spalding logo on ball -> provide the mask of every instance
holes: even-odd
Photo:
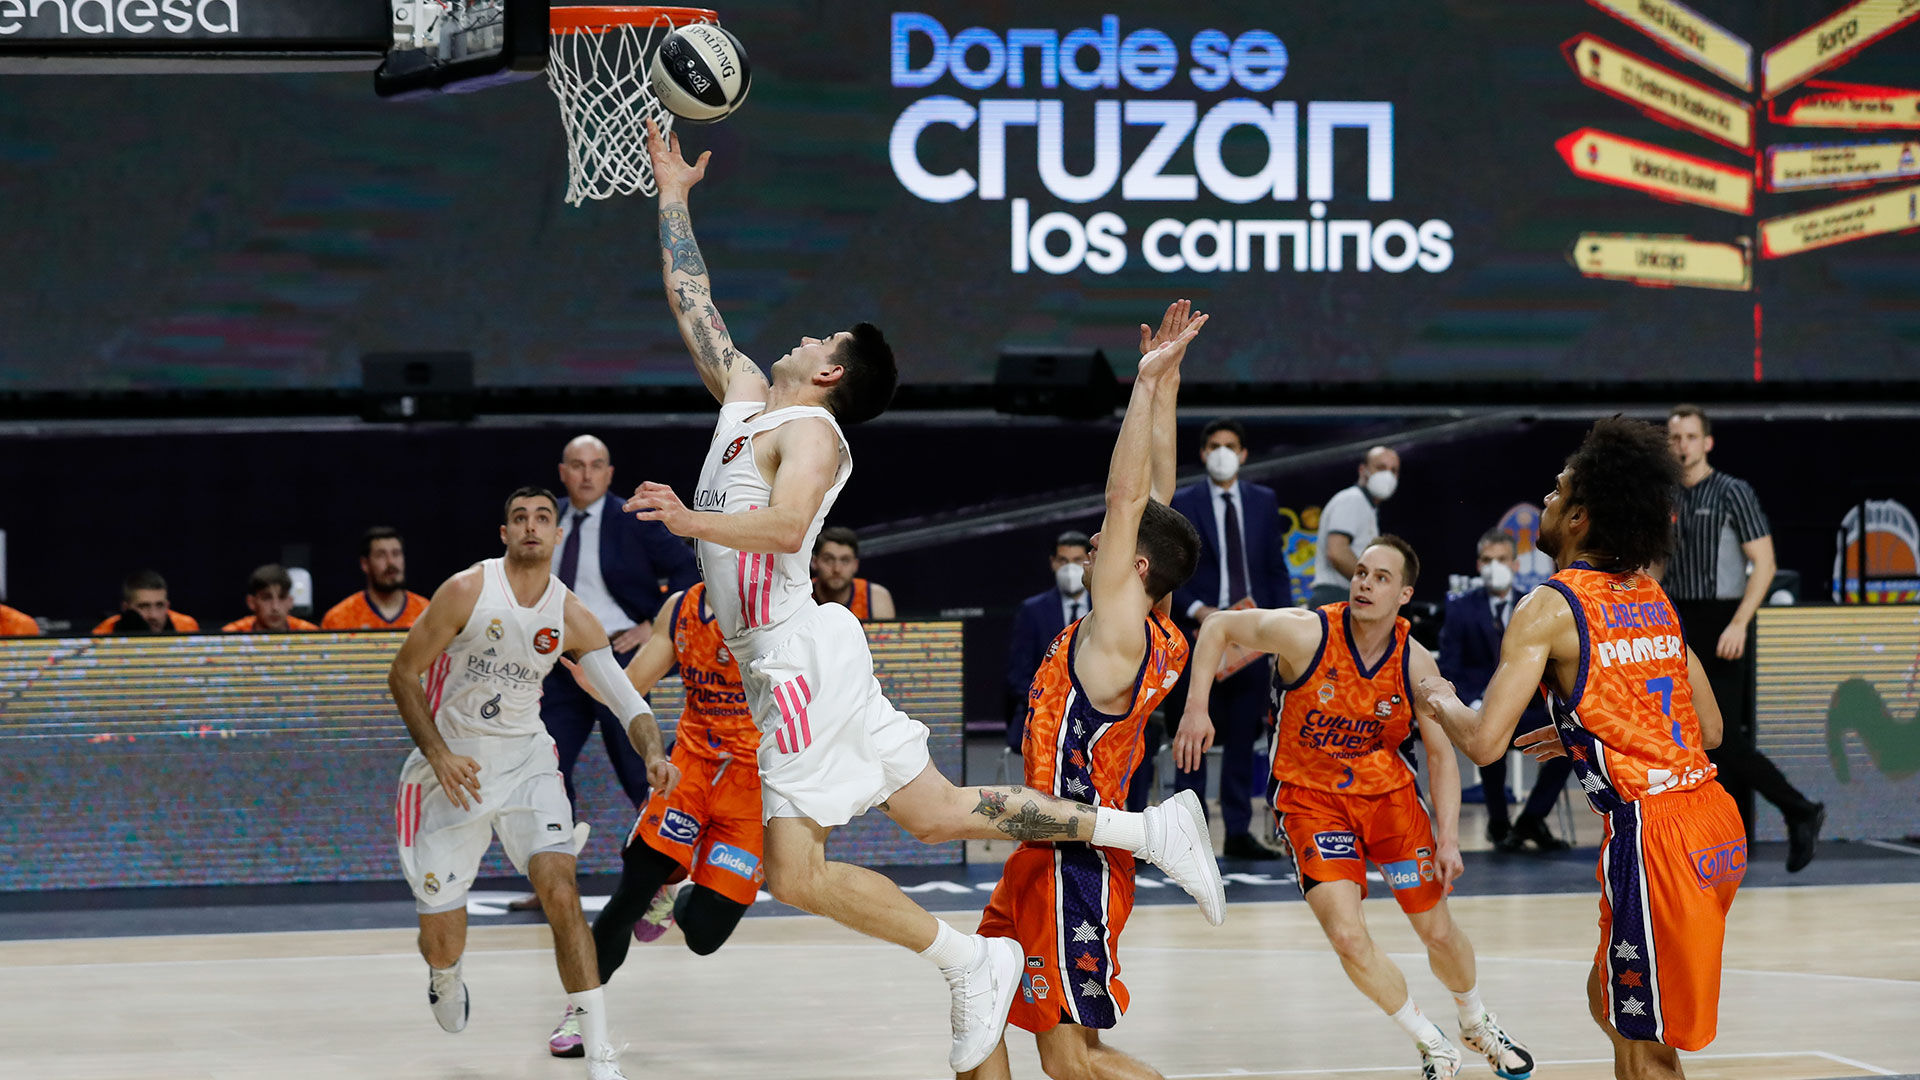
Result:
[[[751,78],[747,57],[741,44],[731,33],[713,24],[697,23],[677,29],[666,36],[656,53],[650,69],[651,84],[662,105],[677,118],[695,123],[713,123],[730,115],[747,99]]]

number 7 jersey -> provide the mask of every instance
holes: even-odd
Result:
[[[1576,562],[1544,584],[1564,595],[1573,611],[1580,642],[1579,666],[1571,695],[1563,696],[1547,686],[1549,708],[1584,792],[1595,809],[1606,814],[1647,797],[1700,787],[1717,771],[1706,755],[1689,677],[1687,652],[1679,619],[1660,585],[1642,573],[1610,574]]]

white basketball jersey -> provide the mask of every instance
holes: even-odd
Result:
[[[832,414],[821,407],[795,406],[767,412],[762,402],[737,402],[723,405],[697,489],[694,509],[734,514],[769,506],[772,493],[756,462],[753,437],[797,419],[815,417],[828,421],[839,443],[840,461],[835,479],[817,511],[798,552],[777,554],[743,552],[704,541],[696,545],[709,603],[732,652],[750,658],[781,639],[777,630],[799,613],[814,607],[810,569],[812,546],[851,470],[850,450]]]
[[[481,562],[482,590],[464,627],[429,671],[425,688],[437,727],[443,737],[520,736],[545,732],[539,709],[543,681],[565,649],[564,607],[568,589],[549,573],[547,590],[533,607],[520,606],[506,578],[503,558]]]

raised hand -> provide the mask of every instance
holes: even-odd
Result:
[[[1147,324],[1141,324],[1140,352],[1144,355],[1178,337],[1186,328],[1191,319],[1197,317],[1192,311],[1191,302],[1181,298],[1170,304],[1162,319],[1158,330],[1150,330]]]
[[[645,121],[647,136],[646,143],[658,189],[662,199],[676,198],[682,200],[689,189],[703,179],[711,151],[703,152],[697,161],[690,165],[684,160],[677,133],[671,133],[663,140],[653,120]]]
[[[1189,319],[1183,328],[1166,343],[1155,346],[1141,357],[1138,370],[1138,378],[1158,378],[1169,375],[1177,371],[1188,345],[1211,317],[1202,313]]]

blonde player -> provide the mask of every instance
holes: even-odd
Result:
[[[576,656],[582,671],[620,716],[643,753],[651,783],[665,791],[677,780],[650,710],[616,664],[603,627],[548,570],[557,530],[557,503],[551,492],[532,487],[517,489],[505,503],[504,557],[484,561],[448,579],[435,593],[425,614],[413,625],[392,664],[388,684],[417,748],[403,766],[394,816],[400,862],[418,903],[420,949],[430,968],[429,1003],[442,1029],[456,1033],[466,1027],[470,999],[459,969],[466,936],[466,894],[495,833],[512,861],[531,881],[551,927],[561,979],[582,1031],[590,1080],[624,1080],[608,1037],[593,943],[582,913],[575,881],[575,830],[552,743],[537,713],[542,681],[562,654]]]
[[[1020,981],[1023,956],[1011,939],[962,934],[922,909],[882,875],[824,857],[828,832],[876,806],[926,843],[1001,836],[1024,841],[1079,840],[1145,857],[1197,899],[1212,923],[1224,919],[1224,892],[1197,802],[1190,793],[1142,814],[1072,802],[1019,787],[956,789],[929,762],[927,727],[894,708],[881,693],[861,624],[847,608],[813,601],[807,554],[851,469],[851,456],[839,424],[863,421],[884,412],[898,378],[892,353],[878,329],[864,323],[821,339],[807,338],[773,365],[771,379],[736,349],[713,302],[706,266],[692,232],[686,201],[708,158],[690,166],[650,128],[648,140],[658,186],[663,275],[674,313],[704,382],[722,405],[692,508],[665,485],[644,483],[626,508],[697,541],[707,596],[739,669],[759,729],[767,885],[776,899],[918,952],[943,972],[952,993],[950,1066],[960,1072],[978,1067],[998,1043]],[[1100,562],[1148,575],[1150,559],[1131,534],[1109,538]],[[1159,348],[1183,353],[1191,332]]]

